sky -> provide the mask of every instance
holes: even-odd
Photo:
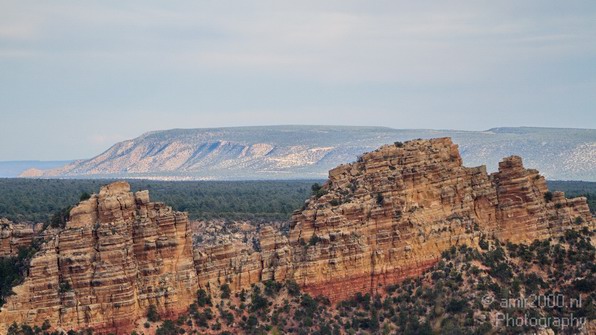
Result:
[[[145,132],[159,129],[288,124],[369,125],[407,128],[481,130],[504,126],[596,128],[596,1],[584,1],[444,1],[271,0],[151,1],[0,1],[0,160],[54,160],[91,158],[119,141],[136,137]]]

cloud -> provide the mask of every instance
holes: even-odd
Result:
[[[306,1],[259,0],[175,1],[25,1],[0,2],[0,102],[1,122],[14,122],[0,136],[0,143],[25,132],[35,119],[35,131],[47,146],[53,145],[62,158],[73,137],[87,141],[76,146],[76,157],[92,156],[102,146],[152,130],[171,127],[197,127],[254,124],[315,123],[371,124],[401,127],[485,129],[508,124],[596,127],[590,116],[595,102],[596,4],[592,1],[557,2],[531,1],[358,1],[354,0]]]
[[[133,2],[128,5],[98,2],[81,4],[55,3],[42,5],[32,14],[26,15],[18,26],[0,29],[15,38],[22,34],[22,39],[31,39],[36,31],[45,31],[32,43],[24,43],[20,51],[24,56],[36,51],[41,55],[55,54],[76,59],[94,58],[125,62],[134,57],[142,62],[192,71],[219,71],[260,72],[293,77],[335,82],[381,81],[420,84],[441,84],[474,81],[498,74],[504,66],[521,65],[538,57],[560,57],[587,51],[595,52],[594,47],[586,46],[586,41],[594,37],[593,29],[585,29],[584,23],[593,26],[594,15],[579,13],[567,18],[557,17],[557,13],[534,12],[531,8],[520,8],[519,13],[511,14],[517,6],[514,2],[487,3],[459,2],[449,5],[437,1],[434,6],[411,5],[406,2],[383,2],[379,5],[352,1],[342,2],[338,1],[326,6],[314,1],[306,1],[299,5],[288,2],[255,1],[250,4],[230,0],[215,4],[186,2],[167,6],[154,3]],[[3,53],[14,56],[20,54],[14,47]],[[22,5],[20,12],[26,13]]]
[[[36,25],[28,22],[2,22],[0,25],[0,39],[23,40],[27,39],[31,39],[37,35]]]

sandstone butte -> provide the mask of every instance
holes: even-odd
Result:
[[[117,182],[101,188],[100,192],[75,207],[65,228],[46,241],[32,260],[27,278],[14,291],[0,311],[0,333],[12,322],[40,324],[47,319],[55,326],[64,329],[92,328],[99,333],[127,333],[153,303],[163,316],[175,316],[188,308],[198,288],[205,288],[215,294],[222,283],[229,283],[232,290],[239,290],[259,281],[295,279],[308,293],[327,295],[334,302],[356,293],[381,290],[384,285],[417,275],[437,262],[442,251],[459,244],[477,245],[481,238],[494,238],[520,243],[561,235],[567,229],[594,228],[596,223],[591,215],[585,198],[566,199],[561,191],[548,196],[545,179],[535,170],[524,168],[520,157],[513,156],[503,159],[496,173],[488,174],[485,167],[464,167],[457,147],[448,137],[387,145],[361,156],[357,162],[340,166],[332,170],[321,192],[307,200],[303,208],[293,213],[289,236],[284,236],[270,227],[261,229],[259,252],[244,244],[197,245],[193,250],[187,214],[173,211],[163,204],[150,202],[147,191],[131,193],[128,183]]]

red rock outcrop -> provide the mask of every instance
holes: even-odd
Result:
[[[359,161],[333,169],[320,197],[312,197],[304,209],[294,214],[289,239],[292,255],[291,277],[313,294],[325,294],[335,301],[357,292],[369,291],[417,274],[434,264],[443,251],[454,245],[464,244],[475,245],[482,235],[521,243],[561,234],[568,227],[595,226],[585,198],[566,199],[561,192],[549,195],[544,178],[537,171],[525,169],[519,157],[514,156],[506,158],[500,163],[498,172],[488,175],[484,166],[472,168],[464,167],[456,145],[448,138],[418,140],[386,146],[360,157]]]
[[[521,158],[514,156],[506,158],[500,163],[498,172],[488,175],[484,166],[471,168],[464,167],[456,145],[447,138],[431,140],[419,140],[384,146],[373,152],[362,155],[358,162],[340,166],[330,171],[329,179],[317,196],[310,198],[303,209],[294,213],[288,240],[266,229],[261,232],[261,252],[255,252],[248,245],[223,243],[216,246],[203,248],[195,259],[201,287],[228,282],[235,289],[246,288],[252,283],[269,279],[279,280],[294,279],[311,293],[325,295],[336,301],[358,292],[366,292],[417,275],[434,264],[442,252],[454,245],[476,245],[481,237],[502,239],[522,243],[558,235],[570,227],[595,226],[585,198],[566,199],[561,192],[549,193],[544,178],[535,170],[523,168]]]
[[[23,284],[14,288],[15,295],[9,297],[0,312],[0,324],[5,327],[15,321],[20,323],[41,324],[47,319],[53,326],[65,329],[93,328],[99,332],[111,332],[124,333],[132,327],[134,321],[145,315],[149,305],[156,305],[162,315],[174,315],[185,310],[194,298],[197,287],[196,273],[193,266],[192,243],[186,214],[173,211],[163,204],[150,202],[147,191],[131,193],[129,185],[123,181],[104,186],[99,193],[82,202],[70,212],[71,217],[64,230],[43,245],[41,251],[32,259],[29,273]]]
[[[0,218],[0,257],[14,256],[18,253],[19,249],[29,247],[32,243],[35,233],[32,225],[18,224],[12,222],[6,219]]]

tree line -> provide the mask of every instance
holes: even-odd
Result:
[[[299,209],[310,194],[312,184],[318,181],[306,180],[268,181],[164,181],[130,180],[132,191],[149,190],[151,200],[163,202],[177,210],[188,212],[191,219],[209,219],[218,218],[225,219],[288,220],[294,210]],[[39,179],[0,179],[0,217],[5,217],[16,222],[42,222],[57,225],[63,220],[66,209],[93,193],[98,193],[101,186],[112,182],[112,180]]]

